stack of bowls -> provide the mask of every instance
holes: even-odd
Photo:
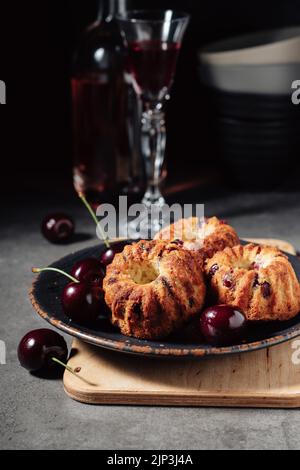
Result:
[[[230,175],[237,182],[248,187],[268,188],[282,182],[290,174],[300,149],[300,106],[292,103],[292,85],[295,80],[300,80],[300,27],[287,28],[255,33],[222,41],[209,46],[202,50],[199,55],[201,79],[211,97],[211,104],[215,109],[221,154]]]

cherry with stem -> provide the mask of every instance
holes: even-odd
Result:
[[[98,227],[101,234],[102,239],[108,249],[112,248],[111,247],[109,242],[102,229],[101,225],[98,220],[95,213],[90,205],[87,200],[83,193],[79,193],[79,198],[80,198],[87,209],[96,225],[97,229]]]
[[[55,357],[52,357],[51,360],[55,363],[56,363],[64,368],[73,375],[75,376],[84,382],[89,385],[91,385],[91,383],[83,377],[79,375],[79,373],[80,371],[77,372],[76,369],[74,369],[66,364],[65,364],[59,360]]]
[[[38,329],[29,332],[23,337],[18,346],[18,358],[21,366],[32,373],[45,372],[51,376],[53,372],[56,372],[56,366],[58,365],[64,368],[77,377],[85,382],[88,382],[82,376],[78,375],[81,370],[74,369],[66,364],[68,356],[68,348],[65,339],[55,331],[48,329]]]
[[[79,283],[80,281],[71,275],[57,268],[52,267],[40,268],[34,268],[36,267],[32,268],[32,273],[37,274],[39,274],[43,272],[55,272],[63,275],[68,278],[74,283]]]
[[[101,258],[101,262],[105,267],[112,263],[113,260],[116,254],[121,250],[115,247],[113,249],[109,242],[109,241],[105,235],[101,226],[101,225],[97,219],[96,215],[83,193],[79,193],[79,196],[83,203],[87,209],[100,232],[101,234],[102,239],[106,246],[106,251],[102,254]]]
[[[82,324],[89,324],[94,322],[98,318],[99,314],[103,309],[104,303],[103,299],[104,297],[101,284],[97,285],[97,284],[84,281],[80,281],[71,275],[57,268],[50,267],[48,268],[33,268],[32,273],[38,273],[50,271],[51,272],[56,272],[63,275],[68,278],[71,282],[65,286],[62,292],[61,299],[62,306],[65,313],[69,318],[75,322]]]

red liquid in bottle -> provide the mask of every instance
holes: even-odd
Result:
[[[142,41],[130,42],[128,46],[128,67],[134,78],[136,88],[138,93],[144,96],[145,99],[152,100],[158,100],[163,99],[172,83],[180,50],[180,44],[164,42],[158,41]]]
[[[88,76],[72,78],[73,114],[74,146],[74,183],[77,191],[86,193],[93,201],[97,195],[101,194],[102,202],[111,200],[116,192],[116,179],[118,161],[116,157],[120,153],[119,148],[122,129],[118,128],[118,120],[117,113],[121,112],[119,107],[121,102],[118,98],[118,107],[114,80],[96,74]]]
[[[83,192],[91,203],[96,205],[106,202],[117,204],[119,195],[128,195],[130,203],[138,202],[141,198],[144,190],[142,178],[140,155],[135,153],[134,143],[129,144],[129,131],[127,127],[127,108],[128,91],[121,77],[119,81],[109,80],[99,74],[91,75],[72,79],[73,121],[73,136],[74,158],[73,174],[74,186],[77,192]]]

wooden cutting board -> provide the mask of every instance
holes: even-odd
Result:
[[[220,357],[210,357],[195,359],[168,359],[148,358],[128,355],[91,346],[76,339],[73,343],[71,357],[67,365],[80,371],[77,377],[66,370],[64,377],[64,389],[71,398],[84,403],[99,404],[163,405],[184,406],[212,406],[290,408],[300,407],[300,338],[271,348],[243,354]],[[272,244],[293,254],[295,250],[289,243],[278,240],[256,240],[256,242]],[[292,361],[293,354],[296,361]]]

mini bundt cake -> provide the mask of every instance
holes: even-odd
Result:
[[[239,237],[233,228],[225,222],[220,220],[216,217],[208,218],[203,221],[197,217],[192,217],[185,219],[181,219],[171,225],[166,227],[156,234],[155,239],[168,240],[173,240],[177,239],[182,240],[184,248],[195,251],[197,251],[203,255],[203,258],[210,258],[217,252],[222,250],[226,247],[232,247],[240,243]]]
[[[199,261],[197,255],[184,249],[177,242],[152,241],[140,241],[131,245],[127,245],[122,253],[116,255],[112,264],[108,266],[103,285],[106,303],[110,307],[112,314],[112,323],[120,328],[121,332],[125,335],[143,339],[157,339],[165,337],[178,328],[195,315],[203,306],[206,290],[203,272],[199,267]]]
[[[287,257],[280,251],[274,247],[249,244],[244,246],[236,246],[217,253],[210,259],[206,261],[205,271],[210,282],[210,290],[214,301],[221,304],[227,304],[235,306],[241,309],[249,320],[261,320],[265,321],[276,320],[287,320],[293,318],[300,310],[300,287],[295,273]]]

